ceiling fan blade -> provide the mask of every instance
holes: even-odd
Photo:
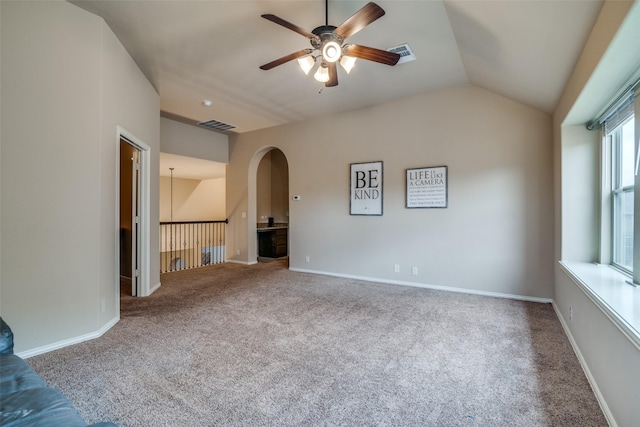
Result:
[[[328,63],[328,67],[329,79],[325,84],[326,87],[333,87],[338,85],[337,64],[336,62],[331,62],[333,63]]]
[[[350,44],[343,47],[343,50],[346,55],[376,62],[392,66],[396,65],[400,58],[400,55],[396,53],[378,49],[360,45]]]
[[[381,7],[371,1],[335,29],[335,33],[344,39],[345,39],[353,35],[371,23],[383,16],[385,13]]]
[[[269,70],[297,58],[310,54],[312,51],[312,49],[304,49],[299,51],[298,51],[282,57],[259,67],[260,69],[265,70]]]
[[[263,14],[262,17],[268,20],[298,33],[310,39],[312,39],[316,37],[314,34],[304,29],[281,18],[275,15],[271,14]]]

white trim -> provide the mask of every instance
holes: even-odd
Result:
[[[583,356],[561,312],[555,301],[553,301],[552,306],[559,320],[564,331],[567,336],[572,347],[595,395],[601,409],[610,427],[617,427],[618,425],[603,395],[599,389],[598,385],[589,368],[585,358]]]
[[[413,282],[393,280],[370,277],[335,273],[304,269],[290,268],[291,271],[301,272],[322,275],[345,278],[395,285],[407,286],[421,288],[452,292],[500,298],[540,303],[552,303],[553,299],[547,298],[536,297],[477,290],[445,286],[435,285]]]
[[[158,282],[157,284],[152,287],[151,287],[149,295],[153,294],[156,291],[161,287],[161,282]]]
[[[257,264],[257,261],[247,261],[231,259],[228,259],[224,262],[231,263],[245,265],[252,265]]]
[[[614,301],[608,301],[591,288],[588,280],[597,280],[593,278],[582,277],[576,272],[572,268],[582,267],[583,269],[607,269],[599,271],[610,277],[601,277],[594,275],[597,279],[600,283],[592,283],[593,286],[600,284],[613,289],[617,286],[621,292],[625,291],[640,298],[640,289],[633,288],[629,285],[624,283],[627,280],[625,275],[607,265],[561,261],[559,263],[561,268],[576,285],[631,342],[640,351],[640,335],[633,325],[611,305]]]
[[[140,270],[140,283],[139,295],[143,297],[148,296],[152,293],[150,283],[150,257],[151,255],[150,234],[150,154],[151,148],[141,140],[120,126],[117,126],[116,139],[116,177],[119,177],[115,184],[116,188],[116,220],[115,224],[116,242],[119,242],[119,237],[120,191],[119,187],[120,165],[120,139],[125,138],[136,146],[140,151],[141,174],[140,193],[141,213],[140,236],[139,242],[140,246],[141,261]],[[119,283],[117,283],[116,290],[116,297],[117,313],[120,309],[119,304]],[[119,260],[119,245],[116,245],[116,250],[115,259]],[[116,277],[119,277],[119,264],[116,263],[117,266]]]
[[[24,359],[42,354],[86,341],[92,340],[100,337],[110,329],[117,324],[120,319],[119,315],[112,319],[100,329],[97,331],[69,339],[57,342],[16,354],[18,356]]]

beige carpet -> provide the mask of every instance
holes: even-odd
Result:
[[[540,304],[357,281],[288,271],[280,261],[249,266],[224,264],[162,275],[162,287],[149,298],[122,297],[122,320],[103,337],[27,360],[52,385],[60,388],[89,422],[111,420],[123,426],[558,426],[607,426],[603,414],[550,304]]]

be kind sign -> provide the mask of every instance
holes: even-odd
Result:
[[[378,162],[358,163],[350,164],[350,215],[383,215],[383,161],[377,161]]]

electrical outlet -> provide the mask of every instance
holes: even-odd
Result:
[[[399,273],[400,271],[400,265],[398,264],[394,264],[394,271],[395,273]]]
[[[238,248],[236,251],[237,256],[238,255],[242,254],[241,253],[241,252]]]
[[[417,276],[418,274],[418,267],[414,266],[415,267],[412,267],[411,273],[413,276]]]
[[[103,314],[106,310],[106,303],[105,299],[102,299],[101,302],[101,311]]]
[[[569,308],[569,317],[570,321],[573,321],[573,310],[571,306]]]
[[[310,256],[306,256],[305,259],[306,263],[310,263]]]

